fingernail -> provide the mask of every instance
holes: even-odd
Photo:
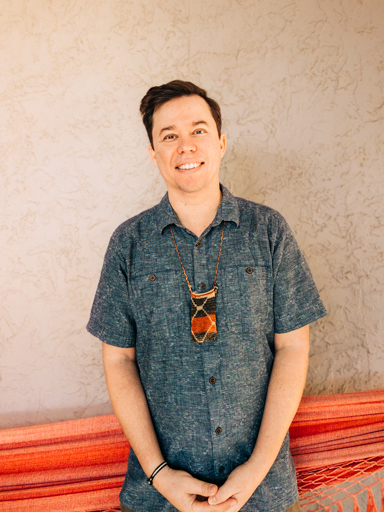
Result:
[[[209,500],[210,503],[212,504],[216,503],[216,497],[210,497]]]

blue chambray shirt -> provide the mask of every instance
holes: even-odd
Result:
[[[199,238],[182,226],[170,204],[167,193],[158,205],[121,224],[112,237],[107,251],[87,330],[104,342],[119,347],[135,347],[140,376],[162,453],[172,468],[185,470],[201,480],[222,484],[234,468],[248,460],[253,450],[258,434],[274,357],[274,334],[292,331],[312,322],[326,314],[309,269],[287,224],[280,214],[268,207],[235,197],[222,187],[223,198],[213,222]],[[294,465],[289,450],[289,439],[287,435],[276,460],[266,477],[241,510],[245,512],[282,512],[298,498]],[[217,283],[217,340],[197,345],[192,341],[190,329],[190,294],[170,231],[172,226],[184,266],[194,292],[212,288],[219,250],[223,220],[225,229]],[[177,511],[155,488],[150,486],[135,454],[131,450],[126,478],[120,496],[122,502],[136,512],[160,511],[169,512]]]

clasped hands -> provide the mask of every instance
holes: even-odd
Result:
[[[164,468],[156,477],[153,482],[156,489],[176,508],[181,512],[236,512],[240,511],[242,506],[246,503],[261,481],[255,481],[255,469],[248,462],[239,466],[233,470],[226,481],[221,487],[196,479],[186,472],[178,470],[174,470],[168,467]]]

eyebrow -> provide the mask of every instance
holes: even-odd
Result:
[[[176,129],[176,126],[174,125],[170,125],[170,126],[162,128],[159,133],[159,137],[163,132],[167,131],[171,131]],[[200,121],[196,121],[192,122],[192,126],[196,126],[202,124],[208,126],[208,124],[207,122],[203,120],[198,120]]]

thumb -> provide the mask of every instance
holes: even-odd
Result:
[[[211,505],[219,504],[224,502],[231,498],[237,502],[236,498],[233,497],[235,490],[231,488],[227,481],[223,486],[218,489],[218,492],[214,495],[209,497],[208,502]]]
[[[209,497],[214,496],[217,492],[218,488],[216,485],[196,479],[192,477],[190,483],[189,492],[192,494],[201,495],[199,496]]]

